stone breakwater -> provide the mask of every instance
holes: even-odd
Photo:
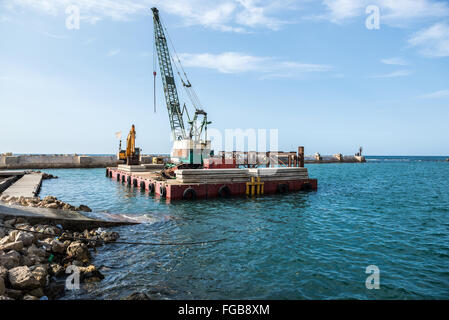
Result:
[[[54,176],[54,175],[39,171],[32,171],[30,172],[37,173],[42,173],[42,178],[43,180],[56,179],[58,178],[58,176]]]
[[[115,155],[107,156],[99,156],[73,155],[0,155],[0,169],[34,169],[57,168],[103,168],[111,166],[117,166],[117,159]]]
[[[32,224],[22,217],[15,219],[0,221],[0,300],[38,300],[57,299],[63,296],[66,289],[65,278],[76,269],[79,274],[80,283],[98,282],[105,278],[99,269],[91,263],[91,250],[108,242],[116,241],[119,237],[118,232],[107,232],[100,229],[85,230],[81,233],[64,230],[60,226],[50,225]]]
[[[52,209],[58,209],[71,211],[75,211],[90,212],[92,211],[88,206],[84,205],[74,206],[57,199],[56,197],[52,196],[47,196],[42,199],[39,197],[19,197],[4,195],[0,197],[0,200],[9,205],[18,205],[30,207],[36,207]]]

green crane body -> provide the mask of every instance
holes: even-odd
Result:
[[[210,157],[210,141],[207,141],[207,125],[211,123],[207,119],[207,114],[203,109],[198,109],[194,102],[195,112],[193,119],[190,120],[186,106],[181,109],[173,71],[171,63],[171,59],[166,37],[164,32],[164,28],[159,17],[159,10],[152,7],[154,27],[154,38],[159,64],[166,102],[174,145],[178,142],[189,140],[189,144],[194,146],[187,150],[187,155],[179,160],[181,163],[192,164],[202,164],[204,158]],[[184,125],[183,113],[186,112],[190,128],[187,135]],[[189,80],[184,81],[180,75],[183,86],[188,90],[193,90]],[[204,130],[205,137],[203,142],[201,137]],[[199,123],[199,117],[201,117],[201,122]],[[197,97],[193,91],[193,96]]]

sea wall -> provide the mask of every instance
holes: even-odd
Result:
[[[303,161],[307,164],[312,164],[339,163],[362,163],[366,162],[366,160],[364,156],[356,156],[358,155],[351,156],[339,154],[331,155],[323,155],[317,154],[313,156],[305,156],[305,161]]]
[[[0,155],[0,169],[34,169],[57,168],[100,168],[117,165],[117,159],[115,155],[107,156],[96,156],[74,155],[19,155],[15,156],[11,155],[6,156],[4,155]]]

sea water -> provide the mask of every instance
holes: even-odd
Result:
[[[113,228],[121,234],[121,239],[136,242],[187,242],[226,239],[222,242],[187,246],[160,246],[111,244],[99,248],[93,259],[94,265],[101,266],[105,278],[102,282],[82,285],[80,290],[66,291],[66,298],[103,299],[119,299],[135,292],[144,292],[157,299],[437,299],[449,299],[449,164],[439,157],[368,157],[367,163],[343,164],[307,164],[310,177],[318,179],[318,191],[273,195],[251,198],[242,197],[220,200],[177,201],[169,203],[105,177],[105,169],[61,169],[44,171],[56,175],[60,179],[44,180],[40,196],[53,195],[64,201],[75,205],[86,204],[94,210],[93,216],[125,216],[143,223],[138,225]],[[378,289],[368,289],[366,282],[373,280],[372,266],[378,268]]]

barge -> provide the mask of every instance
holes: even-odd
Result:
[[[153,194],[158,198],[164,198],[168,200],[186,200],[220,198],[228,198],[234,196],[261,196],[266,194],[285,193],[299,191],[312,191],[317,190],[318,184],[317,179],[310,178],[307,170],[304,166],[304,148],[299,146],[297,154],[293,152],[287,153],[273,153],[266,155],[263,161],[251,158],[249,152],[247,158],[239,162],[235,152],[233,157],[227,159],[223,154],[218,158],[211,158],[206,160],[202,169],[183,169],[174,171],[175,177],[170,179],[161,174],[164,165],[160,164],[126,165],[120,165],[106,168],[106,176],[118,182]],[[280,161],[281,157],[287,156],[288,160]],[[265,167],[261,167],[264,163]]]

